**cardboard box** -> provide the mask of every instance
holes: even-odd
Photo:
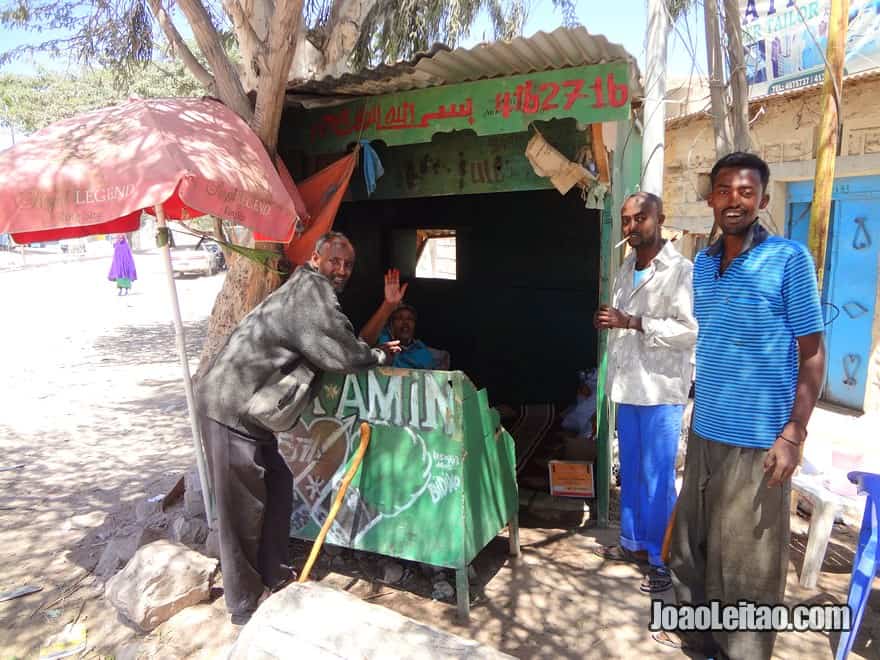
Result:
[[[536,174],[541,177],[549,177],[555,188],[564,196],[575,185],[587,186],[592,181],[597,180],[587,169],[577,163],[570,161],[556,149],[535,129],[535,134],[529,141],[526,148],[525,154]]]
[[[574,461],[553,460],[549,462],[550,494],[554,496],[567,497],[591,498],[595,496],[594,488],[593,467],[592,462]]]

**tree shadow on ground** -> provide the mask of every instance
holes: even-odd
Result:
[[[122,326],[96,338],[93,343],[96,354],[91,361],[99,364],[111,364],[123,366],[178,362],[174,325],[170,322],[164,323],[154,323]],[[185,342],[188,358],[198,357],[206,336],[207,327],[205,322],[184,323]],[[79,362],[73,366],[86,366],[87,363]]]

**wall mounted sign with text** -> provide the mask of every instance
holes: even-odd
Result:
[[[571,117],[583,124],[589,124],[629,119],[631,96],[629,85],[630,63],[621,61],[610,63],[527,74],[368,97],[339,106],[308,111],[299,136],[300,146],[310,153],[333,153],[342,151],[350,144],[361,139],[382,141],[389,146],[430,142],[434,133],[469,129],[482,136],[526,131],[532,121]]]

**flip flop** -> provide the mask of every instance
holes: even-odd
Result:
[[[630,563],[643,564],[648,564],[647,556],[643,557],[619,545],[613,546],[601,546],[592,550],[595,555],[607,560]]]
[[[674,639],[665,631],[651,633],[651,638],[657,643],[663,646],[674,649],[685,650],[689,647],[680,640],[680,638]]]
[[[665,631],[660,631],[651,634],[651,638],[657,643],[663,646],[687,652],[695,652],[706,656],[708,660],[725,657],[719,653],[719,648],[712,646],[701,646],[698,644],[692,644],[676,633],[669,633]]]
[[[672,582],[671,575],[668,569],[664,567],[656,567],[652,566],[640,585],[640,590],[645,593],[657,593],[665,591],[672,587]]]
[[[291,566],[282,565],[282,576],[278,582],[272,587],[271,592],[275,593],[279,591],[295,581],[298,576],[296,571]]]

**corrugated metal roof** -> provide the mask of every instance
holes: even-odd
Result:
[[[770,101],[785,99],[822,88],[822,81],[799,88],[749,98],[749,107]],[[666,123],[667,128],[671,128],[686,124],[695,119],[710,116],[710,105],[707,99],[707,108],[681,116],[668,119]],[[860,72],[844,77],[844,85],[873,80],[880,78],[880,68]],[[844,86],[844,99],[846,94]]]
[[[355,97],[376,95],[483,79],[616,61],[629,61],[631,68],[631,89],[634,100],[641,98],[642,92],[637,61],[623,46],[609,42],[603,35],[591,35],[584,27],[559,28],[550,33],[540,31],[528,38],[519,37],[512,40],[482,43],[470,49],[458,48],[453,50],[442,44],[436,44],[427,52],[417,54],[410,60],[349,74],[308,81],[289,81],[287,91],[287,102],[312,107],[341,103]]]

